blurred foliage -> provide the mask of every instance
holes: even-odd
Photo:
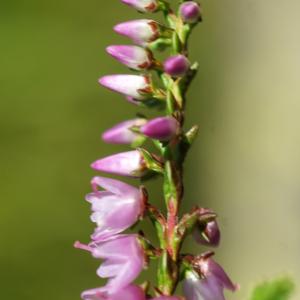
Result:
[[[259,285],[255,288],[251,297],[250,300],[288,300],[294,290],[294,285],[290,278],[283,278],[282,279],[278,279],[273,281],[267,282],[265,282]]]

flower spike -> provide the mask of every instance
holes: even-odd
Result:
[[[186,237],[191,233],[199,244],[211,247],[218,247],[220,240],[220,231],[214,211],[196,206],[190,212],[180,213],[184,195],[183,165],[187,155],[197,135],[199,126],[195,125],[188,132],[184,128],[184,122],[186,117],[187,91],[197,73],[198,63],[190,64],[188,41],[193,29],[201,20],[201,5],[194,1],[178,0],[178,5],[175,10],[169,0],[122,0],[120,1],[142,13],[162,12],[164,20],[159,23],[151,19],[138,19],[117,24],[114,28],[115,32],[130,39],[134,45],[111,45],[106,48],[107,53],[135,73],[125,74],[105,75],[98,80],[101,85],[120,94],[130,103],[144,109],[160,109],[160,116],[149,118],[138,112],[136,117],[122,122],[106,130],[102,135],[103,141],[113,144],[129,144],[134,150],[117,153],[97,160],[90,165],[94,170],[106,173],[139,179],[144,182],[158,176],[163,182],[163,200],[156,203],[165,203],[164,211],[154,205],[144,185],[136,187],[116,179],[97,176],[91,180],[92,190],[86,197],[91,206],[91,219],[96,225],[89,244],[75,243],[74,247],[90,252],[93,257],[103,261],[97,271],[99,277],[108,279],[106,286],[84,291],[81,296],[83,300],[224,300],[224,289],[235,291],[238,287],[230,279],[221,266],[213,260],[211,251],[196,256],[182,254],[182,246]],[[158,260],[157,282],[146,281],[139,286],[133,283],[142,271],[153,259]],[[149,238],[140,229],[138,234],[124,232],[134,229],[142,219],[150,219],[157,234],[158,245],[154,247]],[[183,281],[184,297],[174,294],[180,281]],[[146,147],[150,141],[153,147],[150,152]],[[169,51],[161,56],[158,52]],[[162,57],[167,57],[163,62]]]

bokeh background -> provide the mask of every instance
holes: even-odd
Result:
[[[98,263],[88,255],[72,248],[73,242],[78,239],[86,243],[93,227],[88,218],[89,208],[83,199],[89,188],[89,179],[95,174],[88,166],[94,159],[128,148],[105,145],[100,139],[101,132],[121,120],[131,118],[137,110],[120,97],[98,86],[97,79],[104,74],[126,72],[125,68],[106,55],[104,49],[108,44],[129,43],[129,41],[114,34],[111,28],[116,23],[140,16],[117,1],[90,0],[86,1],[71,0],[9,0],[0,3],[0,134],[1,195],[0,226],[1,230],[0,271],[1,299],[46,300],[79,300],[79,294],[83,289],[95,287],[103,283],[94,275]],[[278,1],[262,0],[203,0],[204,22],[195,30],[191,47],[191,57],[200,62],[200,72],[189,94],[190,102],[187,113],[188,125],[200,124],[201,132],[186,164],[186,210],[195,203],[214,208],[219,213],[223,236],[221,247],[217,251],[217,258],[236,281],[241,282],[242,290],[235,295],[228,294],[228,299],[246,300],[250,288],[261,280],[282,275],[292,275],[296,283],[300,283],[300,236],[299,232],[300,190],[300,86],[299,82],[300,72],[300,2],[296,0]],[[159,181],[150,185],[153,198],[160,202]],[[204,250],[191,241],[185,246],[195,252]],[[293,299],[300,299],[299,290]]]

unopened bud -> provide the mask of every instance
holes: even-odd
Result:
[[[140,128],[141,133],[151,138],[160,140],[164,141],[172,139],[178,132],[180,127],[178,121],[172,117],[160,117],[151,120],[144,125]]]
[[[199,221],[195,228],[193,232],[193,235],[196,241],[200,244],[207,246],[212,246],[216,247],[219,245],[221,236],[218,224],[216,220],[215,219],[211,221],[207,222],[205,221],[201,221],[201,217],[200,215],[199,220]],[[208,209],[201,209],[201,215],[205,216],[205,214],[208,214],[208,217],[212,212],[213,214],[212,210]]]
[[[143,156],[140,151],[136,150],[124,152],[112,155],[98,160],[91,165],[92,168],[98,171],[124,176],[135,177],[142,177],[146,173],[147,169]]]
[[[134,75],[125,75],[118,74],[114,75],[108,75],[103,77],[99,79],[99,83],[104,86],[114,91],[126,95],[124,96],[129,96],[135,99],[140,100],[147,98],[147,95],[151,95],[152,90],[150,78],[148,76]]]
[[[146,119],[140,118],[136,118],[136,119],[124,121],[125,122],[120,123],[113,127],[107,130],[103,133],[102,138],[105,142],[115,144],[131,144],[135,142],[140,139],[141,135],[130,129],[134,127],[139,127],[143,125],[147,122]]]
[[[157,10],[158,6],[158,1],[156,0],[122,0],[123,3],[128,5],[136,9],[141,12],[153,12]]]
[[[200,6],[197,2],[191,1],[187,1],[182,4],[181,5],[179,9],[181,17],[185,23],[194,23],[198,22],[201,18],[201,10]]]
[[[185,75],[188,70],[190,66],[189,60],[183,55],[176,55],[168,58],[164,63],[164,71],[168,74],[173,77],[181,77]]]
[[[148,43],[153,41],[157,39],[160,35],[160,26],[156,21],[147,19],[139,19],[121,23],[115,26],[114,29],[117,33],[121,35],[126,36],[131,39],[135,43],[142,46],[146,46],[147,44]]]
[[[108,53],[120,62],[132,69],[139,70],[146,69],[150,68],[153,62],[153,57],[151,52],[150,51],[138,46],[128,45],[112,45],[114,46],[110,46],[106,49]]]

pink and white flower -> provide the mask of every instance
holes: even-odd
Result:
[[[111,90],[134,98],[138,100],[142,100],[146,98],[152,94],[152,90],[151,81],[149,77],[145,75],[127,75],[117,74],[115,75],[110,75],[104,76],[99,79],[99,83],[105,87]]]
[[[125,22],[118,24],[114,27],[115,32],[116,32],[121,35],[126,36],[131,39],[135,43],[138,45],[145,46],[150,42],[154,41],[155,40],[159,37],[160,33],[160,27],[158,23],[156,21],[148,19],[141,19],[137,20],[133,20]]]
[[[107,292],[106,288],[97,288],[89,290],[83,292],[81,296],[83,300],[136,300],[146,300],[144,291],[138,286],[134,285],[129,285],[123,289],[118,292],[111,294]]]
[[[141,177],[147,172],[147,168],[143,157],[140,151],[136,150],[125,152],[115,154],[98,160],[92,163],[91,167],[96,170],[104,172],[123,176],[136,177]]]
[[[106,50],[109,54],[120,62],[125,65],[132,69],[139,70],[148,69],[152,66],[153,62],[153,57],[151,52],[139,46],[129,45],[113,45],[108,47],[107,46]]]
[[[144,209],[144,197],[141,191],[137,188],[117,180],[103,177],[94,177],[91,182],[94,189],[94,192],[86,196],[86,200],[92,204],[92,211],[91,220],[97,224],[97,228],[91,238],[96,242],[104,241],[121,232],[122,232],[134,224],[142,216]],[[98,186],[106,190],[100,191],[96,190]]]
[[[186,271],[186,277],[183,284],[183,289],[185,296],[187,300],[225,300],[224,293],[224,288],[232,291],[236,291],[239,287],[233,283],[220,265],[216,263],[213,259],[209,258],[200,258],[200,259],[196,266],[198,272],[194,271]],[[199,275],[199,271],[201,273],[202,279]]]
[[[104,278],[108,278],[107,284],[101,289],[101,293],[112,294],[119,292],[130,284],[138,277],[144,266],[144,258],[145,256],[144,251],[138,240],[138,236],[134,234],[130,235],[118,235],[107,241],[98,243],[94,242],[87,245],[81,244],[80,242],[76,242],[74,246],[77,248],[89,251],[93,256],[93,257],[104,260],[104,261],[98,269],[97,272],[98,276]]]
[[[131,144],[137,141],[141,138],[141,135],[131,130],[132,129],[130,128],[143,126],[147,122],[146,119],[142,118],[134,118],[136,119],[129,120],[122,122],[107,130],[103,133],[102,138],[105,142],[115,144]]]

